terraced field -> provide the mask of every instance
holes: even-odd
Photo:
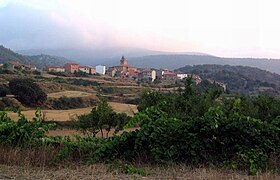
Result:
[[[69,97],[85,97],[93,95],[93,94],[85,92],[79,91],[62,91],[64,92],[50,93],[48,94],[48,98],[59,98],[64,96]]]
[[[90,112],[91,111],[93,107],[86,107],[88,108],[83,108],[67,110],[42,110],[42,112],[44,115],[46,120],[49,121],[55,120],[56,121],[69,121],[71,118],[72,117],[76,115],[86,114]],[[121,113],[123,112],[131,116],[132,116],[137,112],[137,108],[136,105],[128,104],[113,102],[109,102],[109,105],[113,107],[113,108],[116,112]],[[36,110],[29,110],[25,111],[22,111],[22,113],[29,119],[31,119],[36,116],[35,115]],[[12,112],[8,112],[8,116],[14,120],[17,120],[18,118],[17,114]]]

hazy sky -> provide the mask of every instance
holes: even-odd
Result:
[[[208,53],[219,56],[280,58],[280,25],[279,20],[280,14],[279,7],[279,0],[0,0],[0,43],[14,49],[47,48],[69,48],[73,46],[86,47],[100,47],[117,46],[134,47],[167,51],[195,51]]]

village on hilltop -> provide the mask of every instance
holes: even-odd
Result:
[[[192,74],[188,74],[179,72],[175,72],[171,70],[165,69],[158,69],[147,67],[149,68],[139,68],[129,64],[126,58],[122,55],[119,65],[114,66],[110,67],[107,67],[103,65],[91,66],[87,66],[81,65],[77,63],[67,63],[62,66],[46,66],[44,70],[50,73],[70,73],[68,74],[82,73],[90,75],[94,75],[97,74],[107,76],[118,79],[132,79],[136,81],[154,82],[155,80],[164,81],[172,81],[181,80],[185,78],[190,77],[194,80],[197,85],[203,80],[198,75]],[[37,70],[36,66],[29,64],[30,65],[23,64],[17,61],[10,61],[5,64],[0,64],[1,67],[6,66],[6,68],[13,70],[38,71]],[[206,79],[211,83],[214,84],[214,83],[226,90],[226,85],[221,82],[217,82],[210,79]]]
[[[141,80],[154,81],[157,79],[160,80],[172,80],[183,79],[190,76],[190,74],[180,73],[165,69],[143,68],[138,68],[132,65],[128,64],[127,60],[123,55],[118,66],[108,67],[102,65],[98,65],[94,67],[90,66],[82,66],[76,63],[67,63],[63,66],[47,66],[46,69],[49,72],[64,72],[73,73],[81,71],[82,72],[89,74],[99,74],[121,79],[133,79],[137,81]],[[192,75],[192,77],[198,84],[201,80],[200,76],[195,75]]]

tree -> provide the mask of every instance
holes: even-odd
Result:
[[[8,90],[4,85],[0,85],[0,97],[5,97],[7,94]]]
[[[157,105],[164,100],[165,96],[161,93],[162,92],[149,90],[145,90],[141,93],[140,100],[140,101],[137,107],[138,111],[144,111],[146,108]]]
[[[43,105],[46,100],[47,100],[47,96],[45,92],[40,88],[38,84],[37,84],[31,79],[13,79],[9,82],[9,86],[12,94],[14,94],[19,101],[24,104],[30,106],[39,106]]]
[[[96,108],[92,109],[91,113],[92,115],[92,119],[96,121],[97,121],[97,126],[99,129],[101,133],[102,137],[104,137],[103,130],[103,128],[107,130],[107,132],[109,132],[114,124],[114,120],[112,117],[114,116],[114,112],[112,108],[108,104],[105,100],[103,100],[99,102]],[[108,136],[108,133],[107,134]]]
[[[123,127],[128,120],[129,118],[126,114],[122,113],[119,114],[114,112],[112,108],[108,104],[104,99],[97,104],[97,107],[93,108],[90,114],[81,115],[77,117],[74,121],[75,127],[82,132],[87,135],[91,134],[92,136],[96,136],[97,132],[101,132],[101,136],[104,137],[104,133],[103,130],[106,130],[107,134],[106,133],[106,138],[113,127],[115,129],[115,133],[123,129]]]

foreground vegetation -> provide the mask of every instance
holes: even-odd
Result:
[[[183,164],[195,167],[204,166],[224,167],[237,170],[242,170],[254,175],[259,172],[268,170],[272,172],[279,170],[280,152],[280,100],[268,96],[250,97],[221,97],[222,92],[218,89],[207,89],[202,92],[197,90],[194,83],[188,78],[183,88],[178,89],[178,92],[163,93],[158,91],[147,91],[142,94],[138,108],[139,112],[131,118],[113,113],[111,108],[102,100],[90,114],[78,116],[76,127],[85,132],[92,132],[89,136],[72,138],[68,137],[49,137],[45,134],[49,129],[54,128],[54,124],[45,124],[39,111],[33,121],[29,121],[19,112],[19,121],[13,121],[2,111],[0,118],[0,138],[1,146],[5,147],[18,148],[24,152],[34,151],[36,158],[30,159],[30,163],[38,163],[47,166],[59,165],[63,162],[74,163],[95,163],[106,162],[116,164],[121,163],[125,170],[136,174],[145,175],[145,171],[134,166],[135,162],[143,164]],[[122,128],[137,127],[136,131],[124,132],[123,134],[105,138],[94,137],[96,131]]]

